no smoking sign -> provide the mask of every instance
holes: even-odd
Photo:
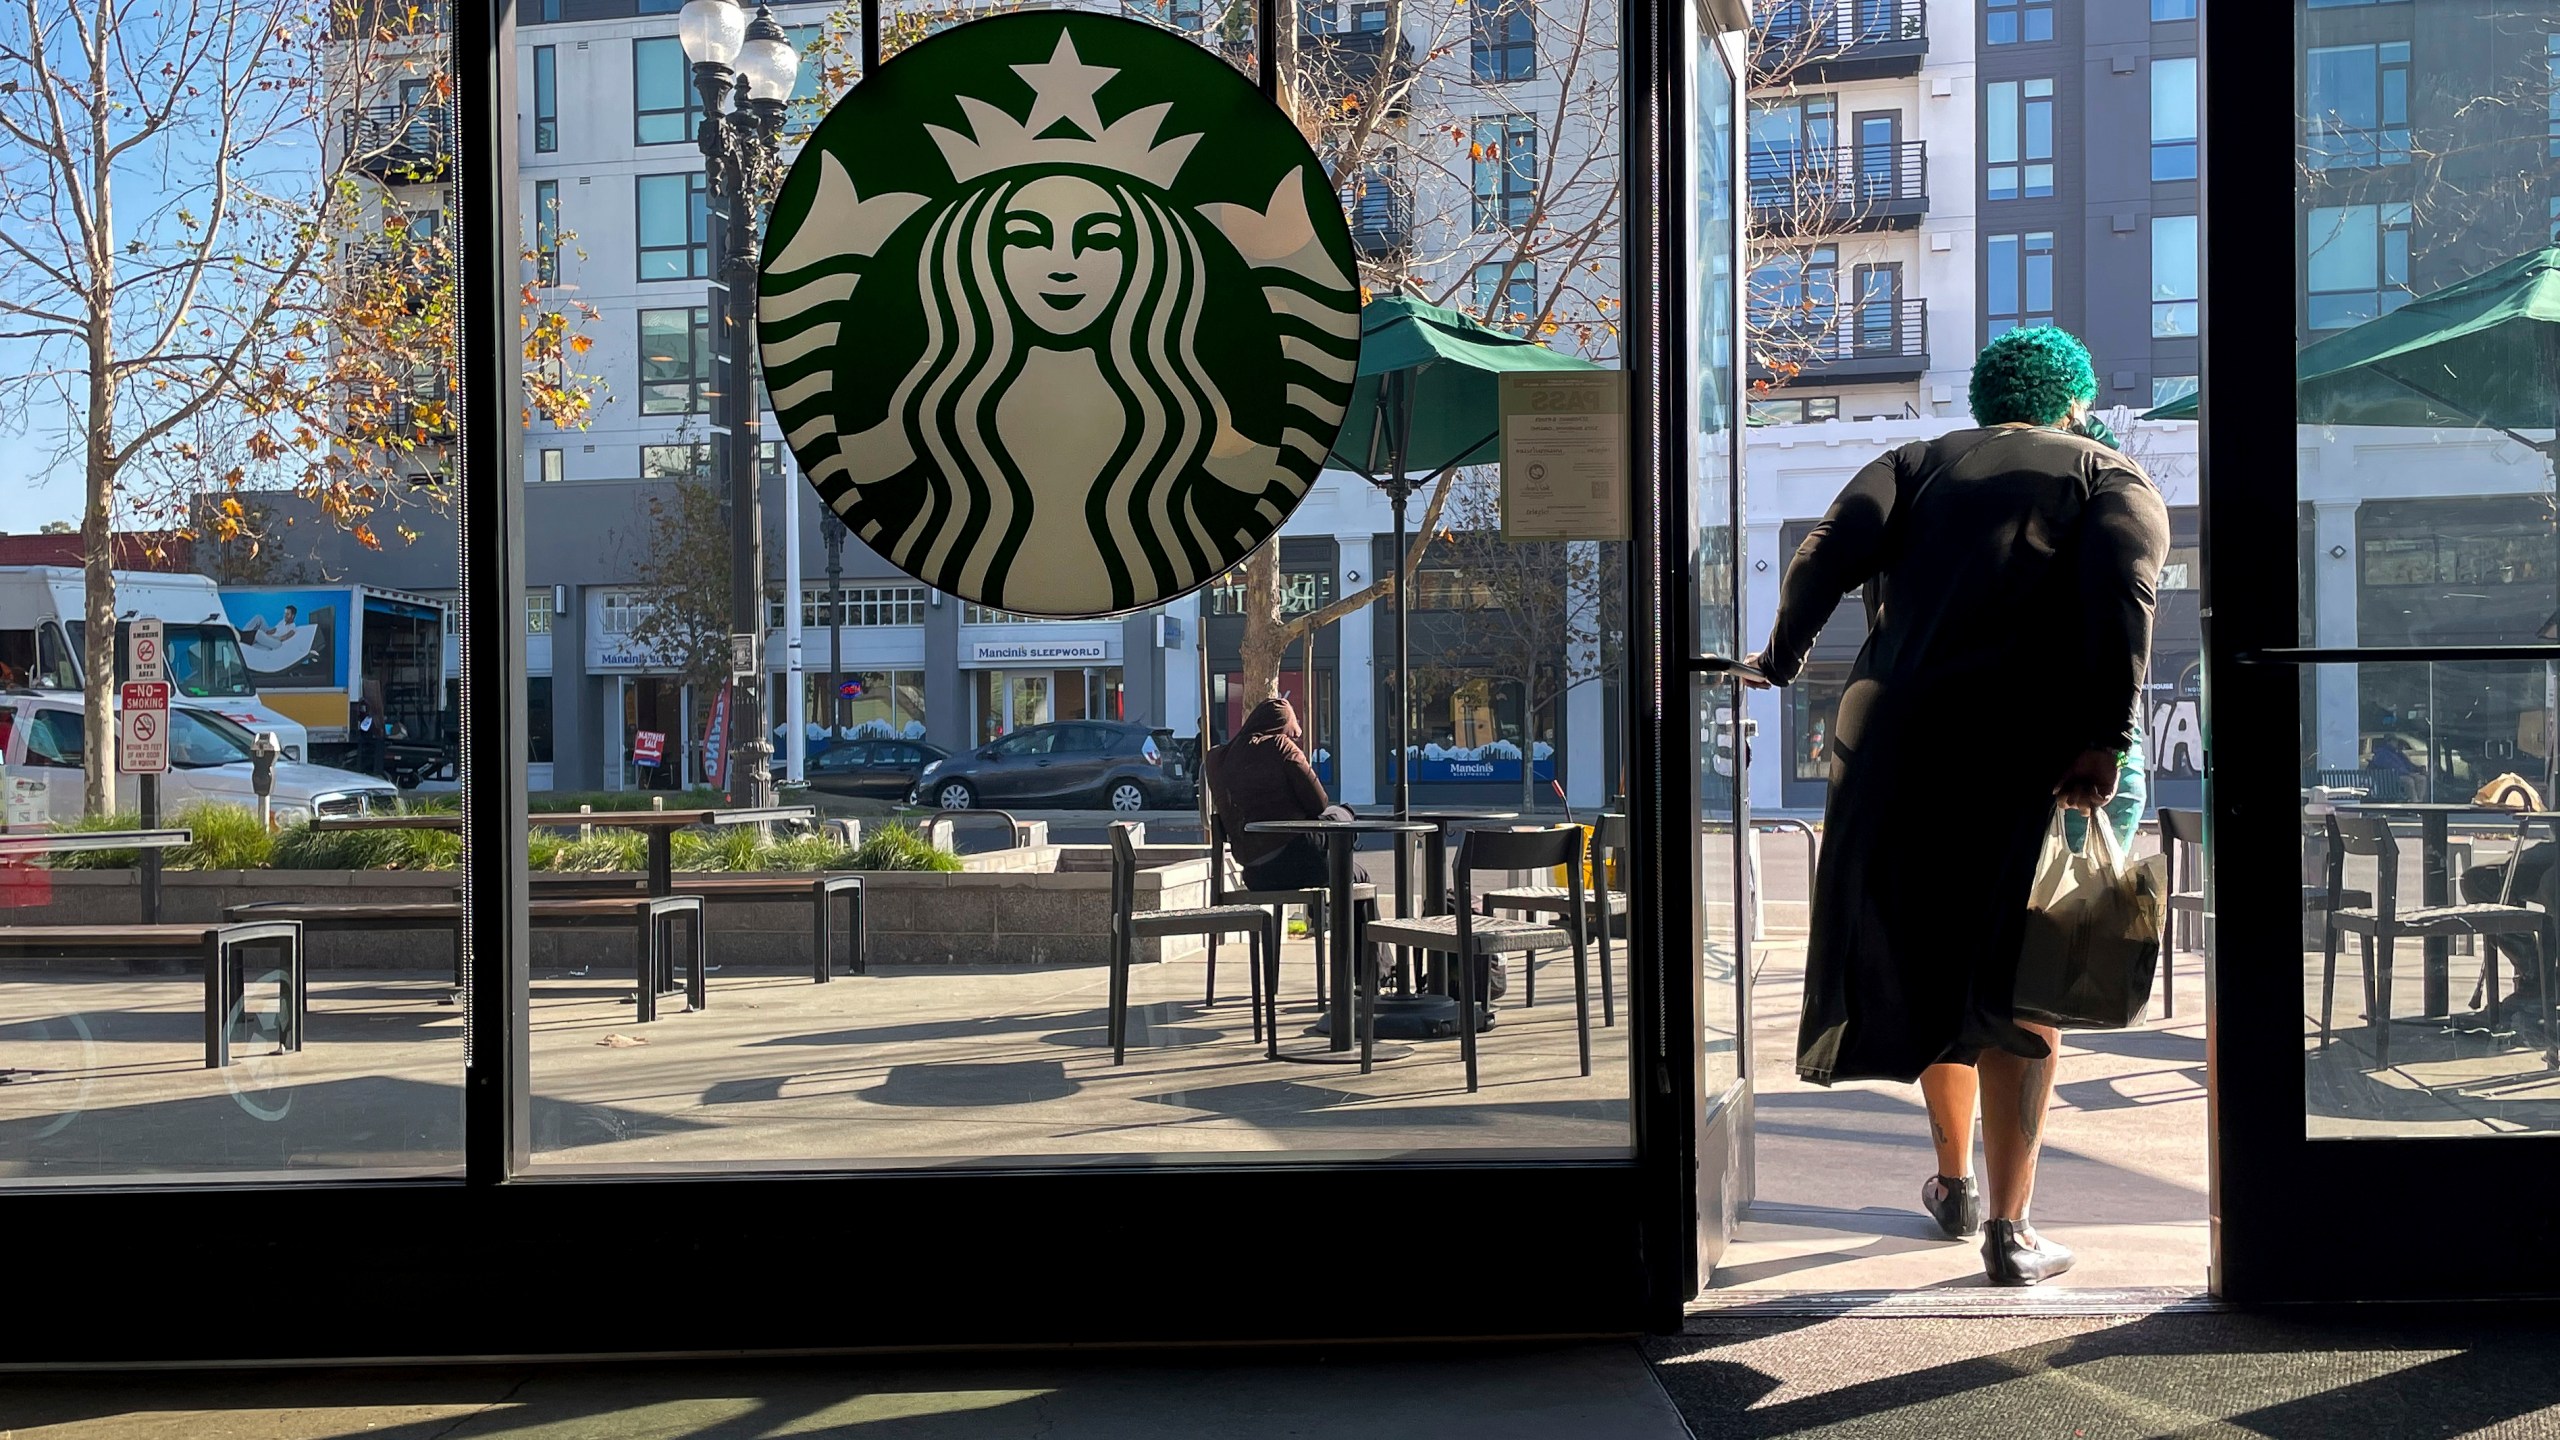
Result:
[[[120,687],[118,771],[124,774],[162,774],[169,769],[168,727],[169,723],[169,686],[165,681],[129,682]]]

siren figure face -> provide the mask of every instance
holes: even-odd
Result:
[[[1040,329],[1054,336],[1067,337],[1083,333],[1105,314],[1122,286],[1129,226],[1112,194],[1093,182],[1073,175],[1049,175],[1029,182],[1011,197],[1002,216],[1002,274],[1015,309]]]

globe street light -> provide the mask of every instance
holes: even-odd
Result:
[[[692,67],[704,115],[696,138],[706,161],[706,201],[715,211],[711,227],[712,325],[719,368],[713,401],[715,469],[727,486],[732,534],[732,635],[748,640],[754,669],[741,679],[729,725],[729,792],[756,806],[773,803],[770,751],[760,700],[765,672],[762,604],[761,409],[753,379],[752,335],[759,241],[754,217],[778,170],[783,111],[796,80],[800,58],[767,7],[760,4],[752,21],[734,0],[688,0],[679,13],[679,38]]]

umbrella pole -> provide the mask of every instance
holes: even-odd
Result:
[[[1393,391],[1390,401],[1393,419],[1390,429],[1391,473],[1389,488],[1393,518],[1394,605],[1397,637],[1395,742],[1395,816],[1401,820],[1410,814],[1410,721],[1412,709],[1409,622],[1407,508],[1412,486],[1406,471],[1408,433],[1411,419],[1412,397],[1407,377],[1399,371],[1386,378]]]

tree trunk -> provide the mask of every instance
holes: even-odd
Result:
[[[115,613],[114,532],[119,459],[115,444],[115,266],[113,236],[111,149],[105,127],[106,105],[91,106],[93,167],[92,292],[88,299],[86,344],[88,365],[83,527],[85,639],[82,648],[84,707],[84,811],[92,818],[114,814],[117,770],[116,688],[119,679]],[[101,34],[92,61],[103,75],[104,40]],[[102,8],[97,23],[103,32],[109,12]]]
[[[1240,645],[1242,680],[1241,706],[1246,710],[1279,693],[1279,678],[1294,633],[1282,615],[1282,573],[1279,558],[1279,539],[1276,534],[1247,561],[1243,581],[1243,632]]]
[[[1535,812],[1536,722],[1531,685],[1525,681],[1521,684],[1522,722],[1522,778],[1520,811],[1525,821]]]

